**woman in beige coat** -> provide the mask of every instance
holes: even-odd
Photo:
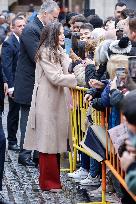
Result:
[[[64,31],[62,25],[57,22],[46,26],[42,33],[40,47],[37,54],[37,61],[35,81],[35,85],[33,93],[32,102],[27,126],[25,140],[24,144],[24,148],[30,150],[39,150],[39,163],[40,171],[39,184],[42,190],[46,190],[57,191],[61,189],[60,176],[60,153],[67,151],[67,145],[68,137],[71,131],[70,129],[69,112],[69,101],[70,97],[68,87],[76,88],[77,82],[74,75],[68,73],[68,69],[70,62],[69,57],[65,53],[61,45],[64,44]]]

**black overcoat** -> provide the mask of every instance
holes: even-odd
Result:
[[[18,63],[15,78],[15,92],[14,90],[15,97],[15,101],[20,104],[24,104],[29,105],[31,104],[33,90],[34,86],[35,78],[35,70],[36,66],[35,61],[35,56],[37,49],[39,45],[40,40],[40,36],[43,28],[43,24],[42,23],[37,16],[34,19],[34,21],[27,24],[24,29],[21,36],[20,41],[20,51]]]

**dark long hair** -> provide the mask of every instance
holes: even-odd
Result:
[[[60,29],[62,25],[62,24],[58,22],[53,22],[55,23],[50,23],[46,25],[43,29],[41,36],[39,47],[36,54],[36,62],[39,59],[41,59],[41,47],[49,48],[48,49],[48,57],[51,62],[53,60],[56,64],[59,60],[58,48],[59,46],[59,39]]]

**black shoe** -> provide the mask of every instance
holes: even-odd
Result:
[[[35,150],[33,154],[33,159],[32,160],[35,164],[36,169],[37,168],[39,164],[39,152]]]
[[[37,168],[39,164],[39,158],[33,158],[33,160],[32,160],[35,164],[36,169]]]
[[[24,166],[35,167],[35,163],[30,159],[32,158],[18,158],[18,163]]]
[[[1,193],[0,191],[0,204],[9,204],[4,198],[4,197]]]
[[[19,146],[16,144],[13,145],[9,144],[8,146],[8,150],[10,150],[14,151],[19,152],[20,150]]]
[[[92,200],[90,198],[88,193],[86,189],[84,189],[79,186],[77,186],[76,189],[76,197],[75,195],[76,201],[86,203],[87,202],[91,202]]]

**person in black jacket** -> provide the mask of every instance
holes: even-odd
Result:
[[[2,45],[1,62],[3,71],[7,79],[8,83],[9,90],[8,91],[9,111],[8,114],[7,119],[8,145],[8,149],[10,150],[17,151],[19,150],[19,146],[17,144],[17,140],[16,136],[18,128],[19,118],[19,114],[20,106],[18,103],[14,102],[14,95],[13,97],[14,91],[14,83],[15,75],[17,64],[20,46],[19,37],[21,34],[25,25],[26,24],[24,19],[21,17],[15,17],[12,21],[12,27],[11,31],[12,31],[11,35],[4,41]]]
[[[59,8],[57,4],[57,3],[52,0],[46,0],[42,5],[40,11],[39,10],[39,15],[34,18],[33,22],[28,23],[23,31],[23,32],[20,39],[20,52],[17,69],[15,79],[15,91],[14,89],[15,102],[19,103],[21,107],[21,113],[20,126],[21,132],[20,151],[18,161],[21,164],[25,166],[34,166],[34,162],[31,159],[31,151],[25,150],[23,148],[25,134],[28,117],[32,98],[32,94],[35,80],[35,70],[36,66],[35,59],[35,55],[39,45],[40,38],[41,32],[45,24],[49,23],[48,22],[57,20],[59,13]]]

